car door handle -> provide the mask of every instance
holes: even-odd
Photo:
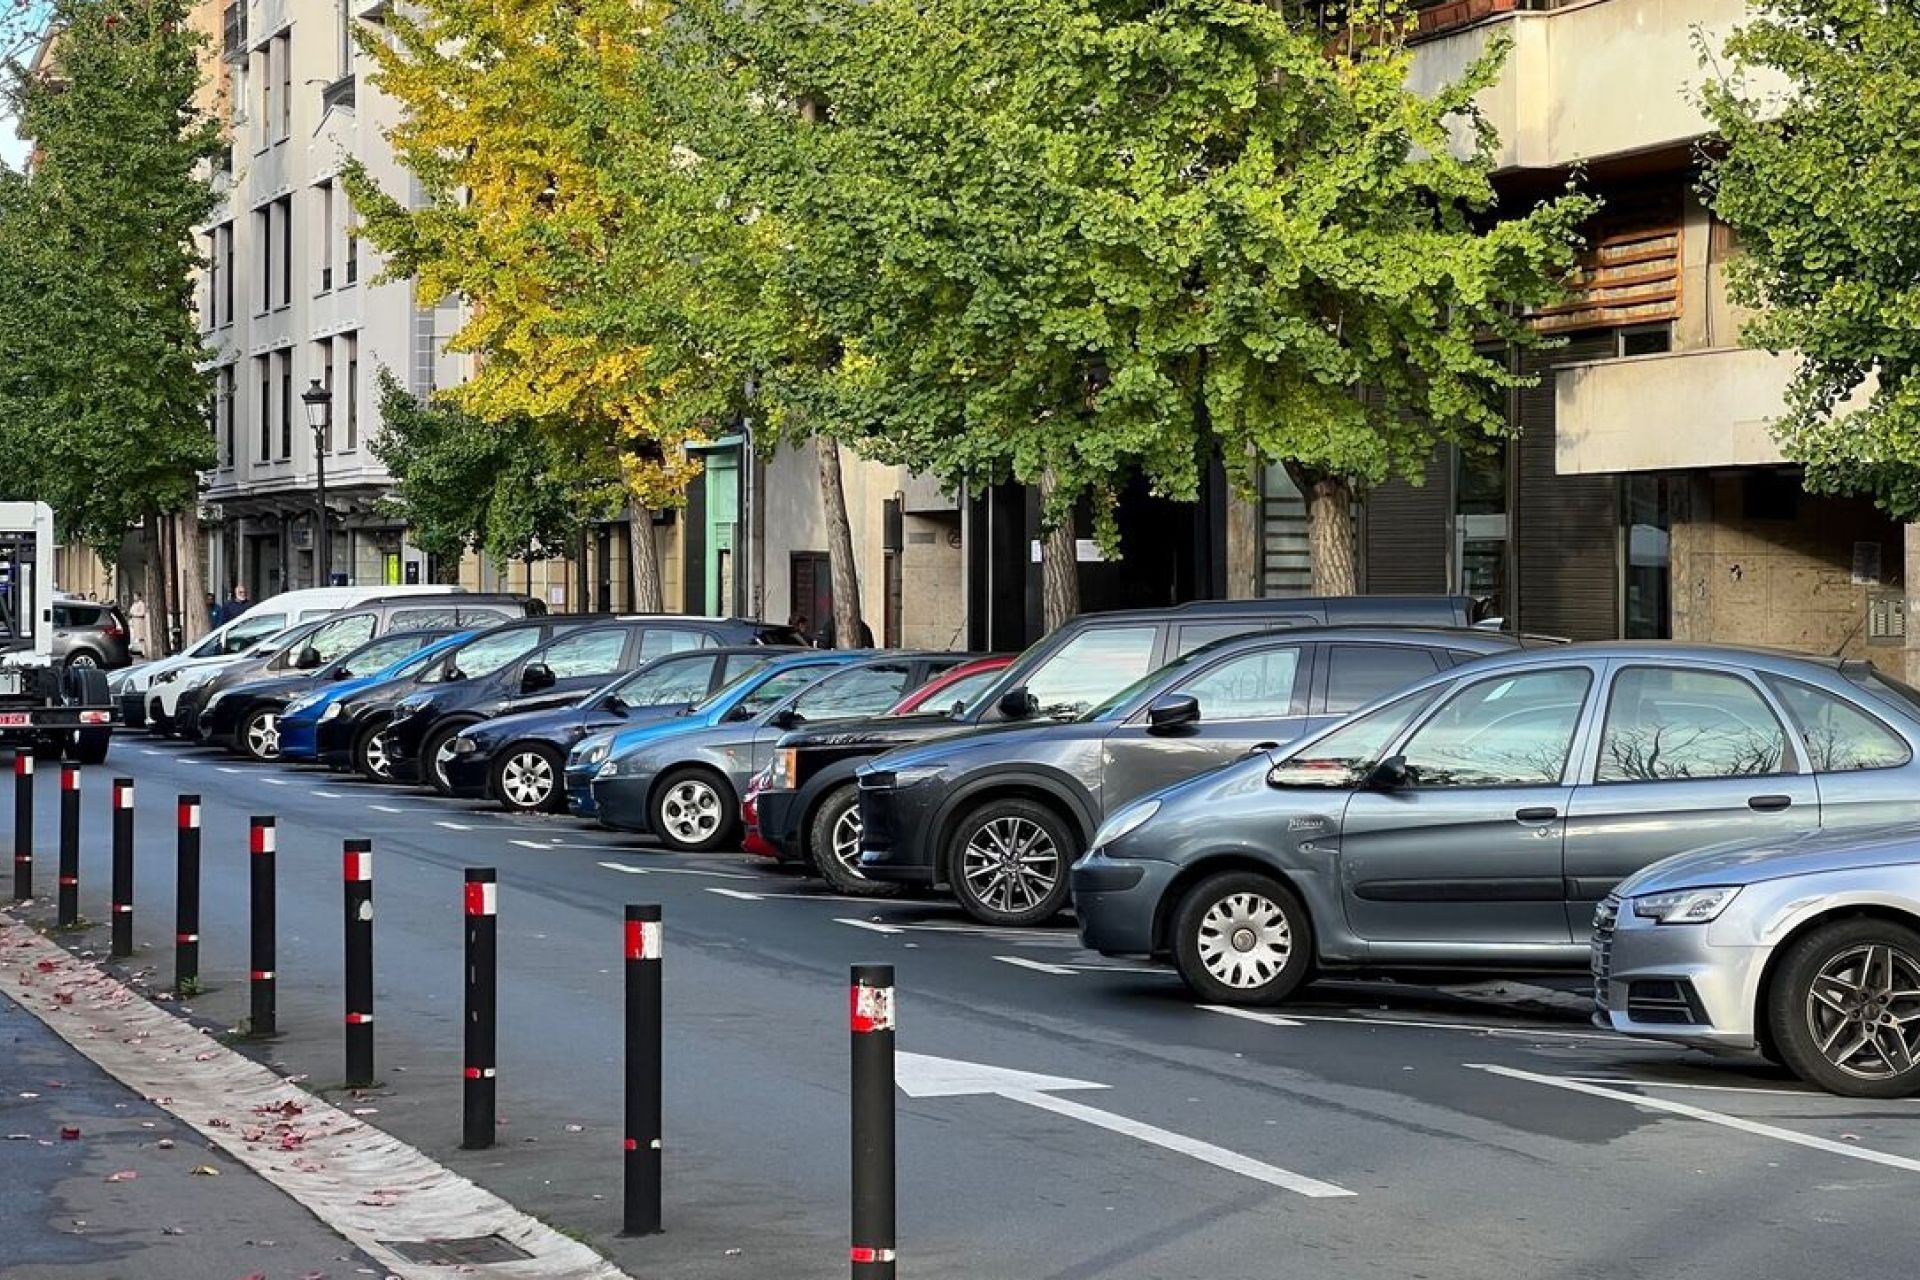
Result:
[[[1557,808],[1552,806],[1530,806],[1516,810],[1514,816],[1517,821],[1528,824],[1549,822],[1559,817]]]
[[[1254,744],[1248,751],[1248,755],[1276,750],[1280,744],[1273,741],[1265,741]]]
[[[1792,797],[1782,794],[1768,794],[1750,797],[1747,803],[1750,809],[1762,812],[1771,812],[1785,810],[1792,805]]]

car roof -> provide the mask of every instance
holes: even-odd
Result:
[[[1686,641],[1622,640],[1573,643],[1544,651],[1538,648],[1504,652],[1475,665],[1484,668],[1543,659],[1623,659],[1661,662],[1688,661],[1743,665],[1780,672],[1818,670],[1837,674],[1846,662],[1842,658],[1793,652],[1780,649]]]
[[[1250,616],[1296,617],[1317,611],[1346,620],[1383,622],[1394,616],[1417,611],[1432,613],[1453,609],[1471,618],[1477,601],[1465,595],[1367,595],[1363,596],[1324,596],[1270,597],[1230,600],[1197,600],[1170,606],[1138,609],[1088,612],[1069,620],[1062,628],[1096,623],[1140,621],[1189,621],[1217,617],[1230,619]]]

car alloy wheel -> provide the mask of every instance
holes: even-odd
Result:
[[[1197,945],[1202,962],[1211,976],[1238,990],[1258,989],[1283,970],[1292,954],[1292,933],[1284,913],[1272,899],[1258,893],[1242,892],[1223,897],[1210,904],[1201,918]]]
[[[506,753],[500,768],[498,793],[506,807],[519,811],[534,811],[548,808],[556,794],[557,778],[552,760],[547,753],[535,748],[526,748]]]
[[[441,733],[432,751],[430,759],[431,780],[437,789],[443,792],[450,790],[450,782],[447,771],[455,755],[452,745],[458,736],[458,730]]]
[[[1308,977],[1313,956],[1312,925],[1301,902],[1280,879],[1254,872],[1231,871],[1206,878],[1182,895],[1172,914],[1170,941],[1176,967],[1184,981],[1201,999],[1217,1004],[1250,1004],[1280,1002],[1293,992]]]
[[[362,731],[356,751],[358,769],[363,776],[376,781],[390,781],[392,777],[392,763],[385,738],[386,728],[384,723]]]
[[[1071,830],[1061,818],[1043,804],[1023,799],[992,800],[974,810],[958,829],[950,866],[955,896],[970,915],[984,923],[1010,926],[1036,924],[1050,919],[1065,907],[1069,894],[1067,871],[1076,853]]]
[[[1789,944],[1770,983],[1766,1010],[1770,1037],[1785,1063],[1798,1077],[1830,1092],[1856,1097],[1891,1098],[1920,1093],[1920,932],[1889,920],[1855,917],[1816,927]]]
[[[663,779],[653,797],[651,805],[652,833],[671,849],[680,852],[702,852],[719,845],[732,828],[732,814],[737,806],[718,777],[700,769],[681,769]]]
[[[859,865],[863,830],[858,803],[857,785],[849,781],[825,797],[814,812],[808,833],[808,853],[815,869],[836,891],[854,896],[874,897],[895,896],[903,891],[903,886],[867,878]]]
[[[278,713],[270,708],[253,713],[248,717],[244,729],[244,744],[247,754],[257,760],[270,761],[278,759],[280,754],[280,745],[278,725]]]
[[[96,656],[88,652],[78,652],[68,656],[67,665],[72,668],[98,668],[101,664]]]

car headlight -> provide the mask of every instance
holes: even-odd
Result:
[[[603,742],[588,747],[584,750],[577,748],[571,754],[570,763],[582,767],[589,767],[607,759],[611,744]]]
[[[1739,886],[1719,886],[1650,894],[1633,898],[1633,911],[1638,918],[1655,920],[1660,924],[1694,924],[1710,922],[1718,917],[1739,892]]]
[[[209,683],[214,679],[216,672],[209,670],[194,674],[184,679],[182,691],[199,688]]]
[[[337,701],[330,704],[321,714],[320,719],[321,723],[329,721],[343,714],[343,705]]]
[[[940,777],[944,771],[941,765],[922,765],[893,771],[892,776],[894,789],[906,789]]]
[[[416,714],[426,706],[426,700],[422,698],[410,698],[402,700],[395,705],[392,718],[398,719]]]
[[[789,748],[777,752],[766,773],[766,783],[768,787],[784,790],[791,790],[795,788],[798,770],[797,765],[798,750]]]
[[[619,772],[619,763],[608,759],[600,765],[594,774],[595,780],[603,780],[612,778],[617,776]]]
[[[1128,806],[1102,824],[1092,840],[1090,848],[1099,849],[1133,832],[1153,817],[1162,805],[1156,798]]]
[[[283,717],[296,715],[309,709],[316,700],[312,695],[291,701],[285,708],[283,712]]]
[[[152,684],[157,685],[176,682],[180,677],[180,672],[177,670],[171,670],[163,673],[153,678]]]
[[[452,753],[456,755],[470,755],[476,753],[479,749],[479,745],[472,737],[461,735],[455,739],[451,746]]]

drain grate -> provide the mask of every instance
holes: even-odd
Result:
[[[481,1265],[515,1262],[529,1259],[534,1256],[496,1234],[478,1237],[439,1239],[420,1241],[379,1241],[381,1245],[410,1262],[429,1265]]]

